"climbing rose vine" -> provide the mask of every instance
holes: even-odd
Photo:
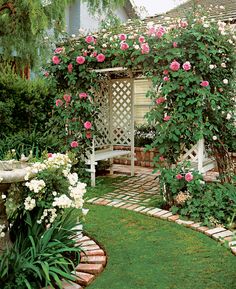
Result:
[[[235,37],[232,33],[229,25],[219,21],[209,20],[200,7],[199,9],[184,19],[171,19],[161,18],[156,23],[132,22],[119,26],[106,28],[92,35],[80,35],[76,38],[67,40],[59,47],[54,52],[51,63],[47,69],[47,77],[55,86],[55,116],[59,116],[57,123],[60,128],[59,135],[63,137],[62,130],[64,134],[64,144],[82,154],[91,143],[91,138],[96,132],[95,120],[96,108],[93,100],[93,96],[99,88],[99,79],[105,78],[94,70],[99,68],[125,67],[135,76],[143,75],[150,79],[153,84],[152,88],[147,94],[153,101],[153,108],[148,117],[149,122],[155,125],[156,135],[151,147],[158,148],[159,153],[155,160],[157,166],[170,167],[173,163],[177,163],[184,148],[189,148],[199,140],[204,138],[209,153],[215,156],[221,172],[234,172],[228,156],[228,150],[235,147],[235,95],[234,90],[235,68]],[[230,181],[230,177],[226,177],[225,181]],[[72,96],[65,99],[65,94]]]

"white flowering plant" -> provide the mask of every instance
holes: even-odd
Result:
[[[28,171],[25,177],[25,182],[20,184],[16,184],[10,187],[6,197],[2,196],[5,201],[6,210],[9,222],[11,223],[14,232],[21,224],[24,219],[28,212],[36,223],[46,228],[50,227],[54,222],[58,218],[62,215],[65,209],[72,209],[70,208],[82,209],[84,201],[83,200],[84,193],[86,192],[86,184],[79,181],[77,173],[71,171],[72,169],[72,162],[68,155],[59,153],[55,154],[48,154],[48,158],[40,162],[36,162],[27,168]]]

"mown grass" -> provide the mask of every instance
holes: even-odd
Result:
[[[235,273],[236,263],[236,258],[227,249],[208,237],[202,234],[175,224],[125,210],[101,206],[89,205],[90,210],[86,218],[85,229],[88,233],[102,244],[107,252],[108,256],[108,263],[105,271],[88,287],[96,289],[182,289],[231,289],[236,288],[236,277]]]

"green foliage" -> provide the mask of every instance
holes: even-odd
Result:
[[[48,286],[54,287],[56,285],[60,288],[62,288],[61,281],[62,278],[73,281],[75,279],[70,272],[74,270],[74,266],[78,264],[80,248],[75,246],[75,242],[74,238],[78,232],[75,228],[76,226],[76,220],[73,216],[71,211],[67,211],[61,219],[54,223],[51,227],[46,230],[41,227],[31,219],[30,214],[27,214],[27,219],[25,220],[27,229],[27,234],[20,230],[19,230],[13,246],[6,249],[0,257],[0,287],[3,289],[15,289],[19,288],[24,289],[37,289],[41,287]],[[73,261],[70,259],[73,255]]]
[[[194,220],[202,222],[204,225],[213,226],[223,225],[231,229],[235,229],[236,202],[235,184],[226,183],[223,185],[219,183],[210,183],[208,184],[201,184],[201,186],[195,186],[189,190],[191,198],[188,199],[182,206],[178,207],[173,207],[172,209],[175,214],[177,212]]]
[[[12,149],[15,149],[18,158],[23,153],[27,156],[31,150],[38,158],[41,154],[44,149],[53,150],[58,144],[58,140],[49,133],[51,132],[46,132],[46,124],[51,116],[53,99],[48,84],[43,79],[27,80],[21,78],[13,72],[10,66],[1,64],[0,69],[0,121],[1,125],[0,138],[0,158],[3,158],[6,153]]]

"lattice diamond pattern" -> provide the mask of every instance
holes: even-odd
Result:
[[[132,81],[128,79],[118,79],[116,80],[112,80],[111,90],[112,96],[112,107],[113,139],[113,143],[121,145],[131,145],[131,130],[132,120],[131,122],[132,114]]]
[[[95,140],[95,147],[99,147],[109,145],[131,145],[132,107],[132,81],[129,79],[118,79],[100,83],[100,89],[98,93],[95,93],[95,102],[99,107],[100,111],[97,117],[96,122],[97,129],[99,134]]]
[[[109,85],[106,83],[101,83],[100,86],[100,91],[97,93],[95,93],[95,102],[99,107],[99,113],[96,119],[96,126],[99,134],[95,139],[95,147],[98,147],[111,144],[110,129],[110,125],[111,125],[110,121],[109,110]]]

